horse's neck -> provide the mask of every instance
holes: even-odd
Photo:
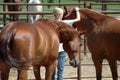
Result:
[[[80,12],[87,16],[89,18],[95,21],[99,21],[105,18],[105,15],[94,11],[89,9],[81,9]]]
[[[48,19],[39,19],[39,21],[43,21],[49,25],[50,28],[51,26],[51,29],[54,29],[58,35],[61,43],[67,42],[67,41],[71,40],[71,37],[72,39],[75,35],[76,30],[75,30],[70,26],[62,22],[54,20]]]
[[[56,28],[54,28],[58,34],[59,36],[60,42],[63,43],[69,41],[74,35],[74,29],[70,26],[62,22],[58,21],[54,21],[51,23],[55,25],[53,26]],[[71,28],[72,28],[72,29],[71,30]]]

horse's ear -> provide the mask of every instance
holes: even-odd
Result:
[[[66,15],[67,15],[68,11],[67,13],[67,8],[68,7],[64,6],[64,12],[62,20],[64,20]]]
[[[68,7],[64,6],[65,14],[67,14],[67,8]]]

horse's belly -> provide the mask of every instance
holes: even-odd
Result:
[[[48,55],[44,56],[43,55],[41,56],[36,56],[33,61],[32,64],[35,65],[44,66],[45,65],[49,65],[56,61],[57,60],[57,56],[52,56],[53,55],[49,56],[46,56]],[[57,55],[57,53],[55,54]]]
[[[42,35],[41,38],[40,43],[38,43],[39,45],[37,50],[38,50],[35,57],[34,64],[44,65],[53,63],[57,58],[58,54],[59,40],[59,39],[57,35],[53,34],[55,36],[53,37],[48,37],[44,38]]]
[[[106,53],[108,56],[109,57],[112,59],[119,60],[120,60],[120,49],[115,48],[117,49],[114,48],[108,51],[106,51]]]

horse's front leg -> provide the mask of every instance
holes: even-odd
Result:
[[[39,19],[40,15],[36,15],[35,21]]]
[[[56,67],[56,63],[55,61],[52,65],[46,66],[45,65],[46,71],[45,76],[45,80],[51,80],[53,73]]]
[[[18,76],[17,80],[27,80],[28,74],[27,73],[27,69],[19,69],[18,72]]]
[[[34,18],[33,17],[35,16],[32,15],[27,16],[29,17],[29,22],[33,23],[34,22]]]
[[[103,59],[101,56],[95,55],[93,56],[92,57],[95,67],[96,71],[96,76],[97,80],[101,80],[102,69],[102,65]]]
[[[18,21],[18,14],[14,14],[16,15],[13,15],[13,21]]]
[[[35,77],[36,80],[41,80],[40,71],[40,66],[33,66],[34,73]]]
[[[12,21],[12,15],[10,13],[9,18],[9,20]]]
[[[109,59],[108,60],[112,74],[113,80],[118,80],[118,79],[117,66],[117,61]]]

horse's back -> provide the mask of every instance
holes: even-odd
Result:
[[[33,24],[37,27],[35,28],[39,30],[38,31],[41,33],[40,36],[41,34],[47,36],[47,38],[52,39],[50,40],[54,39],[58,40],[58,35],[53,26],[55,25],[53,25],[48,21],[44,19],[42,19],[44,20],[40,19],[38,20]]]

